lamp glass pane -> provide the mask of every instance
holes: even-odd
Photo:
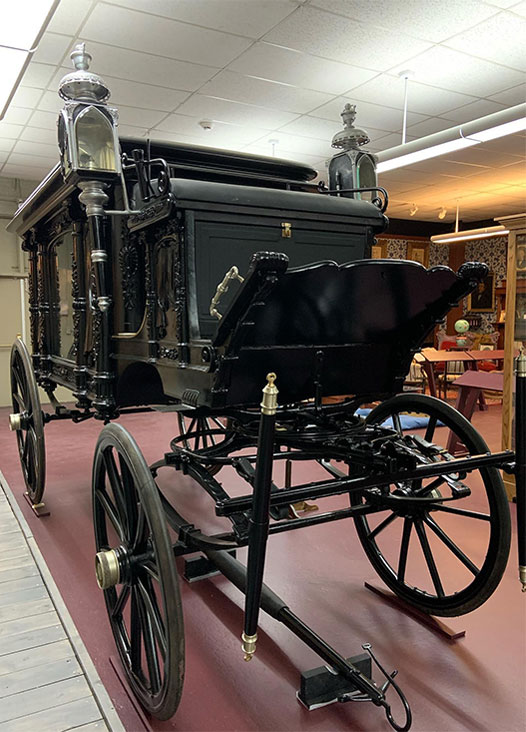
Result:
[[[89,107],[80,113],[75,122],[75,126],[78,161],[78,167],[85,170],[116,171],[116,159],[114,146],[113,129],[108,119],[98,110],[94,107]]]

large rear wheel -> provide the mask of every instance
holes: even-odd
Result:
[[[41,504],[45,486],[46,463],[43,415],[35,376],[29,353],[23,341],[18,337],[12,346],[10,364],[11,390],[13,411],[9,418],[11,429],[16,432],[17,441],[23,475],[30,501],[35,506]]]
[[[447,472],[447,463],[454,458],[445,449],[451,429],[465,445],[469,455],[484,454],[489,451],[485,441],[472,425],[457,410],[440,400],[424,395],[397,395],[373,409],[366,419],[368,425],[382,425],[390,431],[392,440],[401,444],[408,454],[414,456],[419,464],[438,463],[444,466],[444,475],[424,479],[393,482],[387,489],[352,497],[354,505],[364,501],[387,507],[374,515],[354,517],[358,536],[371,563],[384,582],[400,597],[423,612],[441,616],[456,616],[472,611],[486,601],[496,588],[505,569],[510,547],[510,513],[500,474],[496,468],[476,468],[468,473]],[[415,417],[421,421],[421,426],[414,428]]]
[[[111,424],[103,429],[96,445],[93,469],[93,506],[96,550],[96,570],[98,583],[103,591],[110,623],[120,657],[131,688],[143,707],[152,715],[162,720],[168,719],[176,712],[181,696],[184,677],[184,633],[181,600],[172,544],[157,488],[142,454],[130,434],[121,425]]]

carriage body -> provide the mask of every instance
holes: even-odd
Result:
[[[227,351],[225,343],[215,346],[219,320],[209,313],[210,302],[227,269],[235,265],[244,276],[255,253],[262,251],[286,253],[290,267],[299,267],[323,260],[342,264],[368,257],[375,236],[386,228],[387,218],[369,201],[323,195],[310,181],[316,172],[306,166],[278,160],[193,149],[175,144],[151,147],[151,155],[163,155],[170,180],[169,191],[144,196],[136,167],[127,176],[127,194],[133,213],[122,215],[123,197],[120,183],[106,189],[115,214],[104,217],[103,242],[94,242],[77,189],[64,182],[57,167],[18,212],[10,227],[21,235],[30,260],[30,308],[33,361],[39,383],[50,392],[59,384],[72,391],[79,405],[96,409],[104,417],[116,415],[119,408],[177,401],[193,406],[224,407],[228,401],[223,395],[231,380],[217,371]],[[239,286],[238,281],[221,301],[221,309],[227,309]],[[122,141],[123,150],[131,157],[133,150],[142,150],[138,141]],[[254,395],[243,395],[241,401],[254,402]]]

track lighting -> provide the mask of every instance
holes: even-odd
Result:
[[[442,207],[438,212],[438,217],[440,220],[444,219],[447,214],[447,209],[444,207]]]
[[[414,202],[411,206],[409,213],[411,217],[415,215],[419,209],[418,208],[418,207]]]

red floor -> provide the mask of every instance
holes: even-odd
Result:
[[[451,626],[466,629],[466,638],[452,642],[438,636],[412,618],[385,603],[362,587],[364,580],[375,581],[375,575],[358,542],[351,522],[339,522],[272,537],[269,547],[266,581],[304,619],[346,657],[360,652],[363,642],[370,642],[387,669],[399,668],[398,680],[412,705],[414,731],[487,730],[493,732],[513,732],[525,729],[525,595],[521,595],[517,574],[516,544],[514,540],[507,572],[496,592],[485,605],[469,615],[451,620]],[[186,632],[187,668],[182,703],[171,722],[149,722],[154,730],[208,731],[231,730],[362,730],[378,732],[390,730],[382,711],[369,704],[332,705],[309,713],[295,699],[300,671],[321,665],[320,660],[281,625],[263,614],[257,654],[248,666],[243,660],[239,642],[242,625],[242,595],[222,577],[191,584],[182,583]],[[115,651],[102,597],[93,572],[94,544],[91,519],[90,477],[92,455],[101,424],[92,420],[83,424],[53,423],[46,427],[48,474],[46,501],[52,515],[37,520],[22,497],[23,486],[14,437],[7,429],[7,409],[0,409],[0,467],[17,498],[84,641],[128,731],[145,729],[108,661]],[[126,415],[121,421],[133,434],[150,462],[161,457],[175,431],[173,414]],[[216,523],[210,499],[193,491],[187,479],[172,472],[172,497],[175,507],[191,520],[205,514]],[[486,413],[477,412],[474,419],[493,449],[500,449],[500,407],[494,406]],[[309,480],[311,468],[305,465],[303,478]]]

